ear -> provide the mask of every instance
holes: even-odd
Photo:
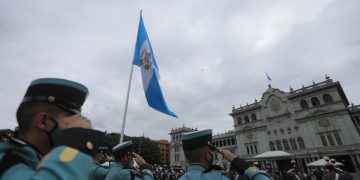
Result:
[[[33,119],[33,121],[36,127],[40,129],[46,129],[46,125],[47,113],[43,112],[39,112],[41,113],[36,114]]]

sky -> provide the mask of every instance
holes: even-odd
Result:
[[[0,100],[0,129],[8,128],[12,129],[17,126],[15,113],[30,82],[36,78],[50,77],[63,78],[79,82],[87,86],[90,92],[89,96],[83,107],[83,115],[91,119],[94,129],[111,132],[120,132],[123,119],[125,103],[139,20],[141,10],[161,76],[160,84],[168,106],[180,117],[176,119],[148,107],[143,90],[140,69],[134,66],[126,123],[125,134],[132,136],[144,135],[153,139],[170,139],[170,129],[184,126],[202,129],[213,129],[213,133],[222,133],[233,129],[233,119],[229,114],[233,107],[253,103],[255,98],[259,100],[268,87],[266,71],[272,79],[272,87],[288,92],[290,85],[295,89],[325,80],[325,74],[340,82],[350,102],[360,105],[360,10],[360,0],[304,0],[300,1],[234,0],[209,1],[205,0],[159,1],[75,0],[56,0],[8,1],[2,0],[0,4]]]

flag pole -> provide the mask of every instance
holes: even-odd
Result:
[[[126,99],[124,112],[122,126],[120,135],[120,139],[119,143],[122,143],[123,142],[125,126],[126,122],[126,118],[127,114],[128,103],[130,91],[131,84],[133,71],[133,62],[131,62],[131,67],[129,80],[127,94]],[[140,17],[142,13],[142,9],[140,12]],[[139,22],[138,31],[139,31],[140,24]],[[134,60],[135,55],[135,53],[133,58]],[[136,50],[136,47],[135,48]]]
[[[129,80],[127,93],[125,107],[123,118],[122,126],[121,130],[120,139],[120,143],[124,142],[123,141],[125,126],[127,113],[128,103],[130,91],[132,77],[133,71],[133,64],[131,63],[130,77]]]

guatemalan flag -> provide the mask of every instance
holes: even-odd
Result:
[[[178,116],[168,108],[164,98],[158,81],[160,77],[158,68],[153,52],[142,17],[140,13],[140,19],[138,32],[135,50],[133,64],[138,66],[141,68],[142,80],[146,98],[149,106],[156,110],[174,117]]]

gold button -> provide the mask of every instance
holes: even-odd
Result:
[[[55,97],[53,96],[49,96],[48,98],[48,102],[54,102],[55,101]]]
[[[89,141],[87,141],[86,145],[89,150],[92,150],[93,148],[93,144]]]

